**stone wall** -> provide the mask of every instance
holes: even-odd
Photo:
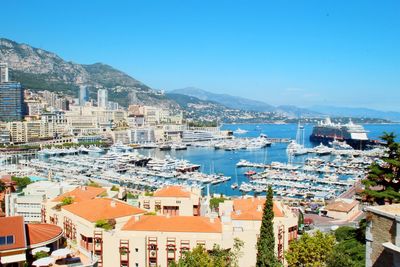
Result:
[[[393,254],[383,248],[382,243],[388,242],[395,243],[396,229],[396,224],[395,220],[379,215],[370,212],[367,217],[370,219],[369,224],[366,235],[367,242],[366,255],[366,267],[371,266],[375,267],[382,266],[393,266]]]

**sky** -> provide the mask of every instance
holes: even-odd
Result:
[[[169,90],[193,86],[217,93],[225,93],[263,101],[275,105],[294,105],[305,107],[316,105],[328,105],[371,108],[400,111],[400,1],[353,0],[277,1],[235,0],[162,0],[121,1],[35,0],[2,1],[0,21],[0,36],[57,53],[64,59],[78,63],[87,64],[99,62],[105,63],[123,71],[153,88]]]

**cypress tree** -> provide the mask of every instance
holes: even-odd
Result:
[[[270,185],[268,188],[266,201],[264,207],[261,227],[260,230],[260,234],[257,243],[257,260],[256,267],[264,267],[275,266],[279,263],[275,255],[275,240],[273,222],[274,217],[273,208],[273,191]]]

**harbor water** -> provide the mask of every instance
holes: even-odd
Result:
[[[210,193],[221,193],[227,195],[241,195],[240,191],[231,188],[232,183],[236,183],[240,184],[249,180],[244,174],[250,168],[236,168],[236,164],[242,159],[255,163],[288,162],[288,157],[286,151],[287,143],[275,143],[270,147],[254,150],[238,150],[234,151],[216,150],[214,148],[200,147],[190,147],[186,150],[181,150],[161,151],[157,149],[149,150],[139,150],[141,154],[162,158],[168,155],[180,159],[186,159],[193,163],[201,165],[201,171],[205,173],[222,173],[227,176],[232,176],[231,180],[227,182],[210,186]],[[234,131],[239,128],[248,132],[244,134],[234,134],[238,137],[256,137],[261,134],[265,134],[269,137],[274,138],[285,138],[296,139],[297,124],[227,124],[222,126],[222,130],[230,130]],[[367,124],[363,127],[368,131],[368,135],[370,139],[379,139],[383,132],[391,132],[400,133],[400,124]],[[304,124],[305,147],[313,147],[308,138],[312,132],[313,124]],[[294,158],[293,163],[303,163],[307,157],[311,157],[316,155],[307,155]]]

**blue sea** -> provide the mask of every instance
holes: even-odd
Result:
[[[283,143],[277,143],[267,148],[249,151],[245,150],[233,151],[216,150],[212,148],[189,147],[188,150],[174,151],[142,150],[141,153],[153,156],[163,157],[167,154],[180,159],[186,159],[193,163],[200,164],[202,172],[209,173],[222,173],[227,176],[233,177],[229,182],[212,186],[210,189],[211,193],[221,193],[227,195],[240,195],[240,191],[231,189],[231,184],[237,181],[239,184],[243,181],[248,181],[248,178],[243,174],[249,169],[245,168],[236,168],[236,164],[240,159],[245,159],[251,162],[265,163],[269,163],[273,161],[288,162],[286,151],[287,144]],[[222,130],[235,130],[239,128],[249,131],[245,134],[235,136],[239,137],[258,137],[261,133],[273,138],[288,138],[295,139],[297,130],[297,124],[226,124],[222,126]],[[379,139],[383,132],[391,132],[400,133],[400,124],[365,124],[365,129],[369,131],[368,135],[370,139]],[[304,125],[305,133],[305,147],[313,147],[309,141],[309,137],[312,131],[313,125],[307,124]],[[295,158],[294,163],[304,161],[307,156]]]

